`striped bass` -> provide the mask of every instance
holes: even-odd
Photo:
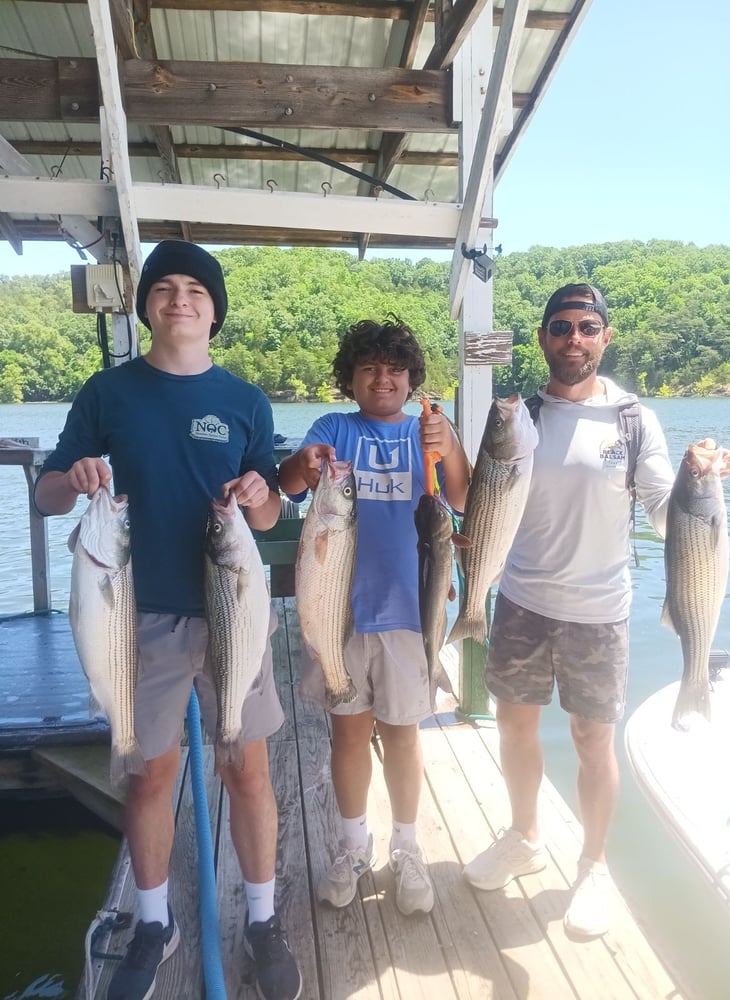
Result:
[[[205,544],[205,606],[209,640],[209,654],[217,698],[217,724],[215,738],[216,772],[228,764],[243,768],[245,738],[242,728],[241,714],[245,698],[261,667],[266,648],[270,615],[270,601],[264,567],[252,533],[238,504],[235,492],[231,491],[227,500],[213,500],[210,507]]]
[[[145,773],[146,767],[134,730],[134,695],[138,671],[138,654],[136,632],[136,606],[132,573],[128,501],[125,495],[113,497],[107,487],[101,486],[93,495],[85,512],[69,537],[68,546],[73,554],[69,608],[69,622],[80,662],[88,679],[93,697],[109,720],[111,732],[110,778],[114,785],[120,784],[128,775]]]
[[[693,713],[710,719],[709,680],[709,656],[727,587],[729,554],[727,514],[720,474],[727,467],[728,454],[709,439],[688,447],[679,468],[669,499],[665,545],[666,592],[661,621],[673,628],[680,638],[683,656],[683,674],[671,724],[678,729],[688,729]]]
[[[414,516],[418,540],[418,588],[420,624],[427,661],[431,696],[433,700],[437,687],[453,695],[453,688],[440,660],[440,652],[444,642],[447,622],[447,600],[454,600],[455,594],[452,579],[452,540],[458,545],[462,539],[454,533],[450,511],[438,496],[423,494],[420,498]]]
[[[495,398],[489,411],[466,502],[462,530],[468,545],[459,554],[465,582],[465,591],[459,615],[449,635],[448,643],[466,637],[485,644],[487,636],[486,601],[488,592],[501,573],[525,508],[532,473],[533,453],[538,441],[537,430],[519,394],[505,399]]]
[[[322,666],[328,707],[353,700],[357,693],[344,662],[344,646],[352,631],[351,589],[354,573],[357,527],[355,482],[350,461],[329,461],[323,463],[322,473],[304,520],[298,550],[295,571],[295,588],[299,618],[304,640],[311,653]]]

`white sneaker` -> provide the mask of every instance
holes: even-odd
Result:
[[[389,866],[395,875],[396,893],[396,904],[401,913],[408,916],[416,912],[429,913],[434,906],[434,891],[420,849],[416,843],[410,842],[390,852]]]
[[[344,839],[339,842],[337,855],[332,865],[317,885],[317,897],[320,902],[326,902],[335,907],[340,908],[349,905],[355,897],[359,878],[374,866],[376,857],[373,846],[373,837],[370,833],[366,848],[353,846],[351,841]]]
[[[497,840],[487,849],[475,857],[463,870],[464,876],[474,887],[485,890],[495,890],[505,886],[516,877],[538,872],[546,867],[548,856],[544,847],[539,844],[532,844],[523,838],[520,832],[514,829],[501,830]]]
[[[578,863],[578,874],[573,886],[572,897],[563,921],[565,930],[569,933],[583,937],[599,937],[609,930],[612,890],[612,881],[606,864],[583,858]]]

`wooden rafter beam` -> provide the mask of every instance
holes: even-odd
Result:
[[[152,0],[146,0],[147,9],[160,9],[184,11],[235,12],[262,12],[324,16],[340,16],[398,20],[411,20],[413,9],[413,0],[365,0],[361,4],[350,0]],[[572,16],[564,11],[534,10],[527,13],[525,28],[540,30],[561,31]],[[39,2],[54,4],[85,4],[88,0],[23,0],[24,3]],[[493,7],[493,23],[497,28],[501,24],[504,13],[503,7]],[[426,18],[427,22],[434,22],[434,11],[430,8]],[[136,9],[141,5],[140,0],[134,0],[136,20]]]
[[[101,96],[101,107],[97,115],[100,119],[102,143],[108,152],[117,196],[117,210],[112,214],[120,218],[124,246],[133,287],[136,288],[141,270],[141,251],[136,213],[132,188],[131,169],[127,152],[127,123],[119,78],[112,19],[107,0],[88,0],[89,13],[93,32]]]
[[[247,126],[257,127],[378,129],[384,131],[455,132],[449,117],[449,80],[445,71],[284,65],[229,62],[130,60],[120,63],[121,100],[128,121],[140,124]],[[0,120],[29,122],[34,121],[98,122],[97,62],[92,59],[60,59],[56,60],[0,59]]]
[[[174,148],[178,159],[221,159],[284,162],[306,162],[310,160],[304,153],[265,145],[242,145],[177,143]],[[100,142],[76,142],[41,140],[15,140],[14,147],[26,156],[70,156],[99,158],[101,154]],[[401,165],[458,167],[458,153],[452,152],[407,151],[400,160]],[[373,149],[331,149],[318,147],[316,151],[336,162],[345,163],[376,163],[379,151]],[[155,158],[158,154],[157,145],[147,142],[132,142],[127,145],[130,158]]]
[[[113,182],[78,180],[54,180],[31,177],[0,177],[0,211],[41,215],[63,210],[73,213],[84,211],[93,216],[113,214],[118,202],[130,198],[140,219],[168,222],[174,220],[225,226],[233,224],[267,228],[339,231],[368,231],[429,239],[454,238],[461,212],[456,204],[393,199],[375,201],[352,196],[320,195],[205,186],[135,183],[129,193]]]
[[[468,34],[486,5],[486,0],[458,0],[450,12],[442,34],[425,60],[424,69],[443,69],[450,66]]]
[[[157,54],[149,18],[149,3],[136,2],[134,10],[130,10],[126,0],[109,0],[109,6],[118,54],[124,59],[146,58],[152,60],[157,60]],[[159,179],[169,183],[181,183],[181,177],[178,166],[171,130],[167,125],[155,125],[150,127],[161,165]],[[182,234],[185,239],[189,239],[190,234],[187,226],[183,223]]]
[[[58,218],[54,225],[56,238],[62,238],[72,246],[82,246],[88,249],[92,256],[99,261],[106,261],[106,249],[102,234],[83,216],[64,213],[59,209],[54,214]],[[16,176],[33,176],[34,169],[20,151],[2,136],[0,136],[0,170],[9,175]],[[8,217],[8,223],[13,222]],[[14,210],[9,206],[8,211]]]
[[[462,253],[462,247],[472,248],[481,224],[481,211],[484,204],[487,188],[492,178],[493,164],[499,137],[499,118],[506,94],[511,85],[525,23],[529,0],[506,0],[505,15],[496,43],[469,174],[451,265],[450,288],[451,318],[456,320],[461,309],[469,266],[469,262]]]
[[[22,238],[12,218],[7,213],[0,213],[0,237],[10,243],[11,246],[17,255],[21,256],[23,252],[23,245]]]

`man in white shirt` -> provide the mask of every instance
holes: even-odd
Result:
[[[604,934],[609,927],[611,883],[606,862],[606,840],[618,792],[618,768],[614,748],[615,723],[623,716],[628,662],[628,617],[631,595],[629,567],[631,504],[627,481],[630,446],[621,426],[620,410],[637,399],[597,373],[600,361],[611,339],[606,302],[600,291],[587,284],[571,284],[558,289],[549,300],[537,335],[551,374],[536,417],[539,436],[527,505],[500,582],[494,612],[485,680],[496,702],[502,768],[512,808],[512,826],[464,868],[465,878],[478,889],[500,889],[513,878],[542,870],[548,855],[540,840],[537,803],[544,763],[538,730],[542,706],[550,703],[555,682],[562,706],[570,715],[571,733],[578,757],[578,798],[584,833],[583,850],[564,923],[567,933],[588,938]],[[654,529],[664,537],[667,506],[674,477],[664,436],[653,412],[641,407],[641,436],[634,474],[637,494]]]

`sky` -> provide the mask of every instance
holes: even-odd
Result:
[[[730,243],[730,60],[726,52],[730,31],[730,4],[725,0],[704,0],[691,6],[679,0],[594,0],[494,192],[494,216],[500,221],[493,238],[505,253],[524,251],[535,245],[562,247],[594,242],[667,239],[704,245]],[[56,273],[82,261],[66,244],[24,244],[24,254],[18,258],[8,243],[0,240],[0,275]],[[417,261],[425,256],[449,262],[452,251],[370,251],[367,256],[406,256]]]

